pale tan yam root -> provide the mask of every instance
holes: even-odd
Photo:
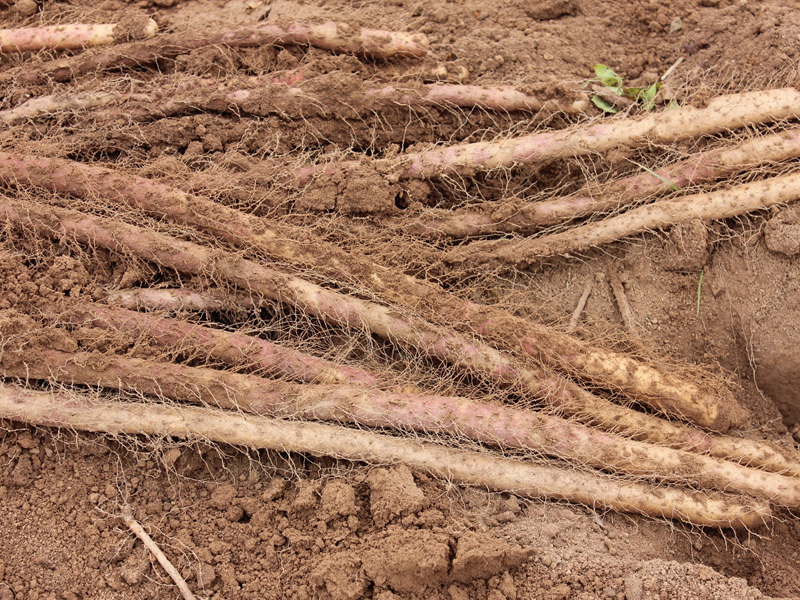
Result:
[[[79,56],[50,61],[39,66],[35,72],[24,68],[11,69],[0,77],[0,83],[15,82],[19,84],[31,85],[52,80],[64,82],[84,74],[115,69],[139,68],[156,64],[160,60],[172,59],[197,49],[216,45],[241,48],[275,45],[308,45],[339,53],[349,53],[377,59],[389,59],[395,57],[407,57],[418,58],[427,55],[428,40],[423,34],[388,31],[357,27],[345,23],[328,21],[317,25],[297,22],[282,25],[264,24],[232,30],[207,36],[199,36],[184,32],[161,36],[149,41],[124,44],[88,57]]]
[[[623,117],[588,126],[578,125],[564,130],[540,133],[502,140],[461,144],[404,154],[391,158],[375,160],[376,167],[399,178],[417,178],[422,179],[451,174],[468,174],[499,168],[512,168],[517,165],[581,156],[606,151],[619,146],[639,147],[654,143],[666,143],[708,135],[746,126],[800,117],[800,90],[793,88],[777,89],[720,96],[712,99],[705,108],[686,106],[637,118]],[[311,180],[316,176],[351,168],[351,160],[297,171],[296,176],[301,183]]]
[[[389,393],[346,385],[308,385],[269,380],[215,370],[131,358],[88,353],[68,353],[42,349],[29,349],[20,357],[6,357],[7,366],[0,368],[3,376],[57,381],[133,391],[181,401],[246,411],[263,415],[352,423],[371,427],[457,435],[503,448],[518,448],[570,461],[579,465],[724,491],[732,491],[766,499],[778,505],[800,508],[800,479],[764,472],[707,456],[652,445],[597,431],[564,419],[529,410],[478,402],[465,398],[403,393]]]
[[[0,206],[0,217],[34,229],[43,235],[57,237],[68,235],[81,241],[123,253],[130,252],[161,265],[189,274],[205,273],[319,316],[333,324],[358,328],[367,327],[375,334],[398,344],[446,361],[504,386],[509,386],[538,398],[565,413],[596,426],[637,439],[726,458],[725,452],[731,448],[735,453],[734,458],[751,466],[763,466],[769,470],[780,464],[779,473],[795,467],[771,446],[734,439],[734,444],[717,442],[699,430],[667,421],[620,406],[590,393],[566,379],[518,364],[513,359],[482,343],[380,305],[335,293],[296,277],[283,274],[242,258],[125,224],[55,207],[7,199]]]
[[[728,218],[800,199],[800,173],[796,173],[753,182],[731,188],[660,201],[627,211],[623,214],[573,228],[566,231],[534,238],[479,242],[456,248],[446,253],[444,261],[449,264],[485,264],[507,268],[525,268],[548,256],[577,253],[640,233],[663,228],[691,219],[711,220]]]
[[[245,369],[251,372],[311,383],[348,383],[371,387],[386,387],[386,382],[377,375],[360,368],[341,364],[314,356],[252,336],[198,325],[160,315],[147,314],[86,302],[66,309],[49,304],[40,308],[53,321],[76,326],[87,324],[106,329],[113,329],[173,352],[210,358],[232,367]]]
[[[148,39],[154,37],[158,29],[156,22],[146,17],[136,17],[128,22],[117,24],[66,24],[40,27],[36,28],[0,29],[0,52],[7,53],[25,51],[56,50],[73,50],[141,39]]]
[[[419,314],[432,315],[441,323],[460,324],[471,333],[476,333],[512,351],[530,355],[544,363],[601,386],[617,390],[652,408],[717,431],[723,431],[746,420],[745,412],[738,406],[729,390],[673,375],[625,356],[589,346],[575,338],[491,307],[464,301],[436,286],[377,265],[369,260],[352,256],[298,228],[268,222],[151,180],[108,169],[61,159],[44,158],[0,152],[0,181],[10,185],[33,185],[82,197],[100,197],[200,229],[237,246],[253,246],[271,256],[305,268],[313,266],[320,277],[342,279],[356,286],[368,285],[388,300]]]
[[[335,78],[339,82],[345,76],[340,73],[306,79],[300,72],[288,77],[292,86],[273,74],[237,80],[236,85],[223,88],[218,80],[196,78],[181,82],[174,91],[167,93],[160,89],[133,93],[113,92],[81,92],[33,98],[13,108],[0,111],[0,122],[11,125],[64,112],[95,110],[91,117],[97,122],[120,119],[120,105],[125,107],[125,118],[129,121],[141,122],[199,111],[226,112],[264,116],[279,114],[284,118],[306,118],[318,115],[328,117],[331,113],[353,118],[361,118],[390,106],[426,107],[437,106],[476,108],[493,111],[549,113],[578,113],[588,108],[588,100],[581,98],[571,101],[543,101],[510,87],[444,84],[429,85],[412,83],[376,87],[353,75],[351,86],[336,85],[336,96],[324,92],[326,80]],[[107,111],[98,113],[96,109],[111,106]]]
[[[9,125],[17,125],[26,121],[46,116],[51,116],[62,113],[71,113],[77,111],[91,110],[108,106],[118,104],[124,99],[131,101],[136,100],[142,101],[148,99],[140,94],[130,94],[122,95],[111,92],[88,91],[68,94],[50,95],[33,98],[13,108],[0,111],[0,122]]]
[[[772,515],[768,503],[730,494],[694,492],[678,487],[657,487],[646,483],[618,481],[609,476],[523,462],[482,453],[458,451],[431,443],[348,429],[333,425],[287,421],[252,415],[237,414],[214,408],[103,401],[72,393],[48,393],[1,385],[0,390],[0,417],[36,425],[106,433],[111,435],[132,434],[185,438],[257,448],[305,453],[373,464],[404,464],[436,477],[459,483],[536,498],[565,500],[590,506],[684,521],[700,526],[743,528],[756,528],[769,521]]]
[[[571,195],[540,201],[529,201],[513,198],[480,203],[456,210],[428,209],[418,216],[387,219],[383,222],[389,227],[426,238],[455,238],[502,233],[530,234],[544,227],[559,224],[569,220],[617,209],[656,194],[664,194],[674,190],[673,186],[682,188],[774,162],[800,157],[800,127],[785,131],[749,139],[737,144],[699,153],[672,165],[612,181],[603,185],[589,184]]]
[[[154,311],[192,311],[196,312],[211,311],[240,310],[245,309],[249,310],[258,309],[261,305],[261,301],[249,294],[238,292],[224,291],[217,288],[201,291],[195,291],[185,288],[168,289],[164,288],[131,288],[116,291],[109,294],[105,301],[109,304],[133,311],[143,310]]]

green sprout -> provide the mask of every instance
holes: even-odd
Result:
[[[662,85],[662,82],[657,82],[646,88],[638,87],[626,87],[622,78],[612,69],[606,65],[597,63],[594,67],[596,78],[590,81],[598,81],[607,87],[610,91],[619,96],[625,97],[641,104],[644,110],[649,111],[655,107],[655,98]],[[602,110],[612,114],[618,112],[610,103],[596,95],[591,98],[592,102]]]
[[[654,176],[660,180],[664,183],[668,185],[675,191],[680,191],[681,188],[671,181],[660,175],[645,165],[639,163],[630,159],[627,159],[632,163]]]

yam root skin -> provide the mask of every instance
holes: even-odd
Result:
[[[757,470],[707,456],[647,444],[600,432],[564,419],[532,411],[478,402],[464,398],[402,393],[383,392],[345,385],[307,385],[268,380],[215,370],[130,358],[87,353],[69,353],[40,349],[26,354],[19,362],[2,370],[4,376],[38,379],[122,389],[187,402],[272,416],[340,422],[379,428],[460,435],[495,446],[528,450],[591,467],[632,475],[651,477],[676,483],[687,483],[703,488],[742,493],[793,508],[800,507],[800,479]]]
[[[334,277],[359,286],[367,284],[389,301],[405,307],[417,314],[433,314],[438,322],[452,324],[473,335],[477,333],[501,348],[533,357],[541,362],[598,385],[620,391],[635,400],[667,414],[686,419],[713,430],[723,432],[747,419],[728,389],[708,389],[696,382],[675,376],[628,357],[590,346],[570,336],[494,308],[464,301],[438,287],[349,254],[296,228],[275,225],[154,181],[103,168],[60,159],[50,159],[0,152],[0,180],[10,185],[33,185],[81,197],[94,195],[202,230],[238,247],[254,247],[270,256],[298,266],[314,266],[321,276]]]
[[[193,354],[203,354],[226,365],[256,373],[286,378],[307,383],[346,383],[370,387],[385,387],[386,383],[379,376],[361,368],[343,365],[317,357],[249,335],[210,328],[159,315],[149,314],[87,302],[64,310],[53,305],[43,306],[43,311],[54,321],[76,326],[87,324],[105,329],[114,329],[147,341],[154,345],[172,351],[187,351]]]
[[[478,453],[452,450],[439,445],[317,423],[297,422],[235,413],[213,408],[97,400],[73,393],[53,394],[0,384],[0,417],[36,425],[106,433],[111,435],[134,434],[196,439],[256,448],[305,453],[373,464],[404,464],[433,476],[464,484],[536,498],[559,499],[595,507],[684,521],[700,526],[754,529],[770,521],[772,515],[768,504],[732,494],[694,492],[677,487],[658,487],[638,482],[619,482],[606,475],[572,471]]]
[[[426,55],[428,43],[425,35],[354,27],[348,24],[328,21],[320,24],[288,23],[284,25],[264,24],[254,27],[237,29],[206,37],[193,37],[184,33],[166,35],[144,42],[135,42],[119,45],[110,50],[87,57],[70,57],[44,63],[36,72],[16,68],[0,77],[0,82],[15,82],[22,85],[36,85],[49,81],[66,82],[76,77],[93,72],[135,68],[154,65],[160,61],[172,59],[197,49],[215,45],[242,48],[270,45],[309,45],[336,52],[356,54],[378,59],[389,59],[395,57],[419,58]]]
[[[0,29],[0,53],[48,50],[74,50],[111,44],[134,39],[148,39],[154,37],[159,27],[153,19],[138,19],[136,23],[126,24],[121,27],[116,24],[64,24],[34,28]]]
[[[717,179],[747,169],[800,156],[800,127],[789,130],[750,139],[731,146],[704,152],[663,168],[618,179],[601,186],[588,186],[568,196],[540,201],[528,201],[521,199],[506,199],[478,204],[456,210],[429,209],[417,218],[387,221],[387,225],[415,235],[431,239],[456,238],[502,233],[530,234],[542,228],[589,215],[614,210],[647,197],[672,191],[674,186],[681,189],[694,184]]]
[[[697,218],[706,221],[723,219],[765,209],[777,204],[788,203],[800,199],[800,175],[795,173],[752,182],[726,189],[659,201],[630,210],[622,214],[553,234],[519,240],[510,240],[478,242],[448,251],[443,260],[450,265],[467,264],[484,264],[506,269],[511,267],[525,268],[549,256],[577,253],[640,233],[664,228],[689,219]]]

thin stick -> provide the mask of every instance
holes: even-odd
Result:
[[[792,173],[726,189],[660,201],[630,210],[620,215],[587,224],[554,234],[519,240],[510,240],[478,242],[453,249],[447,253],[444,260],[449,264],[485,264],[507,268],[511,267],[525,268],[548,256],[565,255],[580,252],[643,232],[667,227],[689,219],[698,218],[704,220],[724,219],[767,208],[774,205],[800,200],[800,173]]]
[[[130,506],[126,504],[122,510],[122,518],[124,522],[135,535],[142,541],[145,546],[155,557],[170,577],[175,583],[185,600],[193,600],[195,599],[186,582],[177,570],[139,523],[134,519],[132,510]]]
[[[148,39],[154,37],[158,29],[156,22],[146,17],[136,17],[130,21],[119,24],[69,24],[32,28],[10,29],[0,29],[0,53],[7,53],[25,51],[56,50],[72,50],[111,44],[123,41],[130,41],[138,39]]]
[[[632,310],[628,301],[622,282],[619,277],[618,273],[612,271],[609,280],[614,296],[624,324],[627,330],[632,333],[635,333],[635,324]]]
[[[579,320],[592,290],[593,285],[593,281],[590,277],[585,286],[582,294],[578,301],[577,305],[570,319],[569,324],[566,330],[569,333],[574,332],[578,325]]]
[[[124,433],[165,436],[324,456],[376,464],[405,464],[436,477],[464,484],[536,498],[560,499],[592,506],[665,518],[679,519],[701,526],[748,528],[760,526],[772,518],[768,503],[732,494],[695,492],[674,486],[656,487],[645,483],[620,481],[605,475],[524,462],[483,453],[459,451],[429,443],[317,423],[296,422],[234,413],[212,408],[125,402],[106,402],[74,393],[48,393],[0,385],[0,417],[37,425],[103,432],[113,435]]]

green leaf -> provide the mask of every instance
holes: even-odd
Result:
[[[612,105],[598,96],[594,95],[591,99],[592,103],[605,112],[613,114],[619,112]]]
[[[618,92],[622,88],[623,82],[622,78],[609,67],[603,64],[595,64],[594,69],[597,78],[605,85],[613,89]]]
[[[648,111],[653,109],[655,105],[655,98],[662,85],[661,82],[656,82],[648,88],[642,92],[641,99],[643,104],[643,108]]]

